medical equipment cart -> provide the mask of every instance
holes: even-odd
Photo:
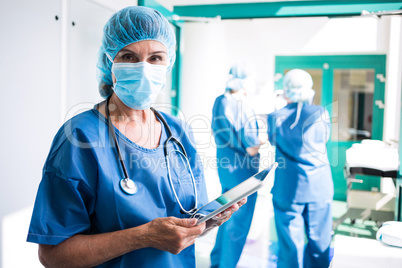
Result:
[[[357,219],[374,221],[379,227],[383,222],[396,220],[401,221],[401,194],[402,184],[398,178],[399,160],[398,149],[392,148],[382,141],[368,140],[364,140],[359,144],[354,144],[351,148],[346,151],[346,162],[344,171],[347,182],[347,212],[335,221],[333,225],[333,230],[346,219],[350,218],[353,225]],[[395,190],[391,192],[382,192],[378,189],[372,189],[372,191],[352,189],[353,183],[362,183],[365,179],[357,179],[355,175],[374,176],[385,178],[392,178],[393,186]]]

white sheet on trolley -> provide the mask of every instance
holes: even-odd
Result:
[[[350,167],[358,167],[375,169],[380,170],[385,172],[390,171],[398,170],[399,166],[399,159],[398,150],[395,148],[393,148],[385,142],[377,140],[362,140],[362,142],[360,143],[353,144],[352,147],[346,150],[346,164]]]

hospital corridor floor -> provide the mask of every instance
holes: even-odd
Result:
[[[240,268],[276,268],[277,255],[278,249],[277,239],[272,204],[270,195],[260,195],[259,193],[252,225],[247,240],[237,267]],[[374,239],[378,228],[375,222],[369,221],[364,221],[357,220],[352,225],[350,219],[346,219],[342,224],[338,225],[334,232],[334,236],[338,234],[341,235]],[[214,245],[217,232],[217,227],[203,237],[199,238],[196,242],[196,254],[197,268],[205,268],[210,267],[210,253]],[[340,217],[346,212],[347,208],[346,202],[338,201],[334,201],[333,206],[333,219],[335,220]],[[334,251],[333,246],[334,242],[332,240],[331,249],[331,259]]]

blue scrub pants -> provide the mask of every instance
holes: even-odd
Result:
[[[248,235],[252,220],[257,197],[257,192],[248,197],[247,202],[238,211],[234,212],[229,220],[219,227],[215,245],[211,253],[211,267],[216,268],[235,268],[240,258],[241,253],[245,244],[247,236]],[[227,189],[222,191],[225,192]]]
[[[300,203],[292,203],[276,202],[273,199],[273,204],[275,216],[275,223],[278,236],[279,250],[277,268],[328,268],[330,263],[329,257],[332,227],[332,199],[326,202]],[[307,236],[307,246],[304,245],[305,239],[305,232]]]

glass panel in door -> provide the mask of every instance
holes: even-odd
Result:
[[[338,115],[337,121],[338,125],[338,129],[333,129],[332,136],[332,141],[359,141],[363,139],[370,139],[372,135],[373,104],[374,88],[374,69],[336,69],[333,74],[333,100],[338,101],[338,105],[333,106],[334,114]]]
[[[334,69],[333,74],[333,102],[338,104],[332,106],[333,111],[333,115],[336,115],[333,122],[338,126],[332,128],[331,142],[336,143],[339,157],[340,157],[339,164],[346,162],[346,150],[351,147],[353,143],[357,143],[364,139],[368,139],[372,138],[373,124],[373,111],[375,76],[375,69]],[[355,177],[363,179],[363,184],[353,183],[353,189],[370,190],[375,188],[379,189],[380,185],[380,181],[378,177],[370,176],[362,176],[358,175]],[[335,176],[343,173],[343,163],[342,166],[334,167],[333,172],[333,177],[335,186],[345,184],[345,179],[341,176]]]

